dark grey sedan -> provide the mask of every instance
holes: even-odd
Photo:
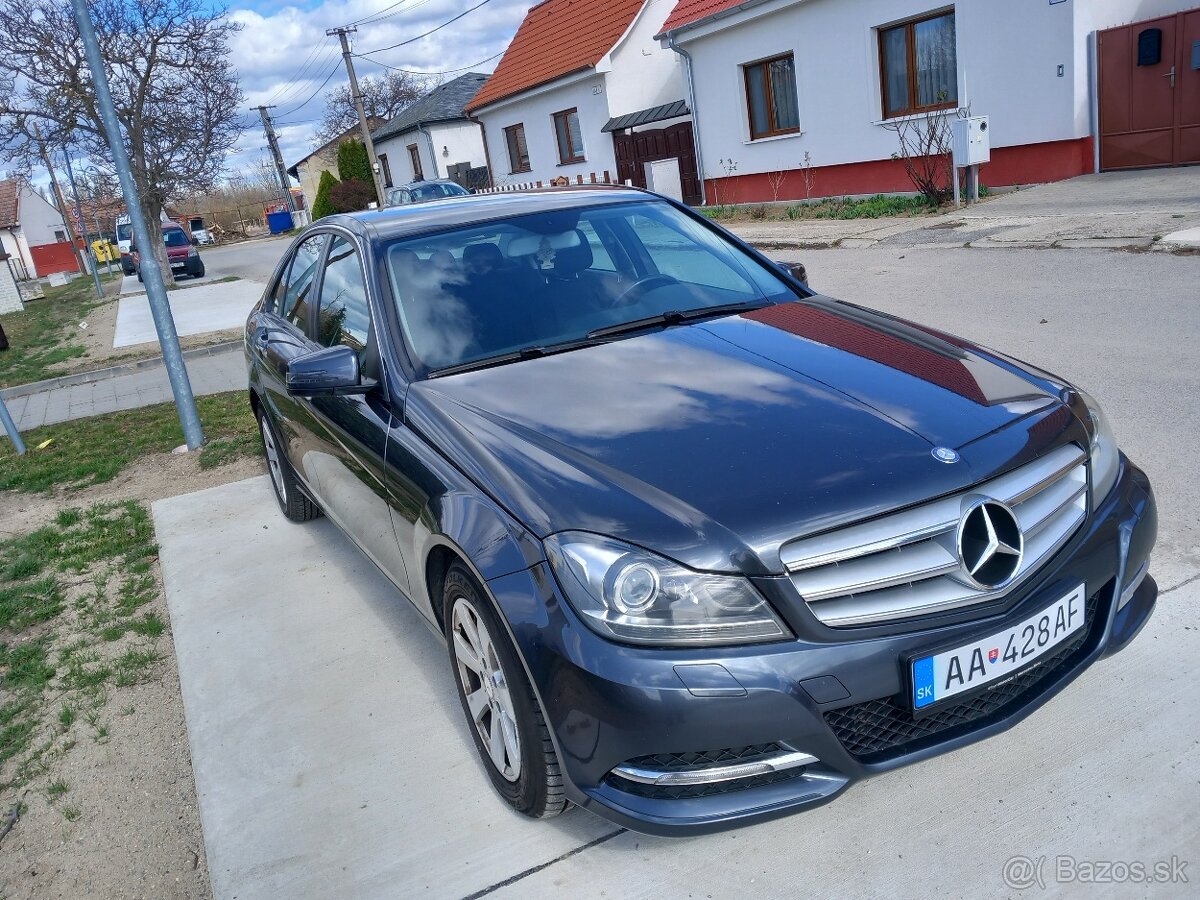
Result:
[[[450,671],[486,775],[506,802],[531,817],[558,813],[570,801],[637,830],[673,834],[717,829],[815,807],[870,775],[996,736],[1046,702],[1101,657],[1125,648],[1151,616],[1158,590],[1148,570],[1158,522],[1148,478],[1121,453],[1098,402],[1063,379],[938,331],[814,294],[798,278],[701,216],[667,199],[629,189],[578,189],[459,198],[318,221],[289,248],[246,326],[251,395],[280,508],[297,522],[325,513],[342,528],[447,644]]]

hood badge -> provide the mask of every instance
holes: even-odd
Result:
[[[941,462],[949,464],[958,462],[961,458],[960,454],[951,448],[941,447],[936,447],[931,452],[934,458]]]

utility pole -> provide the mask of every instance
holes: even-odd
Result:
[[[380,171],[363,106],[362,97],[353,64],[347,34],[357,32],[356,26],[347,28],[338,28],[327,30],[326,35],[338,34],[352,90],[352,96],[357,112],[364,144],[366,148],[378,202],[381,207],[384,203],[384,194]]]
[[[87,273],[87,269],[82,255],[74,239],[74,234],[69,221],[68,207],[49,154],[38,125],[34,124],[33,129],[35,140],[38,146],[43,163],[49,175],[57,203],[58,210],[71,245],[81,274]]]
[[[260,115],[269,146],[284,195],[288,210],[294,213],[296,209],[289,185],[285,166],[270,116],[268,110],[275,107],[263,106],[255,107]]]
[[[99,44],[88,7],[88,0],[71,0],[105,133],[127,208],[135,244],[147,250],[141,260],[141,270],[147,296],[186,443],[192,451],[204,445],[204,436],[189,378],[184,362],[162,272],[155,254],[149,251],[152,246],[148,226],[141,204],[112,95]]]
[[[86,224],[76,184],[74,178],[69,154],[64,147],[64,157],[68,178],[75,204],[76,216],[79,229],[84,239],[85,246],[87,245]],[[104,293],[101,283],[97,264],[90,265],[98,300],[104,298]]]

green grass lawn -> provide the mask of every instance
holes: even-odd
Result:
[[[167,452],[184,443],[177,412],[172,402],[41,427],[22,434],[29,451],[24,457],[17,456],[7,438],[0,440],[0,490],[14,489],[29,492],[44,492],[60,487],[79,488],[111,480],[137,458],[147,454]],[[207,442],[198,455],[201,468],[209,468],[236,458],[261,453],[257,426],[244,391],[235,391],[196,399]],[[43,450],[37,447],[48,439],[50,443]]]
[[[0,353],[0,388],[42,380],[56,375],[55,366],[85,355],[85,349],[78,337],[78,324],[85,320],[92,309],[104,301],[97,301],[93,279],[80,277],[63,286],[45,288],[45,298],[26,302],[24,312],[5,314],[2,323],[10,345],[9,350]],[[122,277],[118,271],[112,276],[100,275],[107,294],[119,286]]]

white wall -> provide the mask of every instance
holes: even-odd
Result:
[[[413,168],[407,147],[415,143],[419,148],[424,178],[431,179],[448,177],[448,166],[462,162],[469,162],[474,168],[486,165],[481,128],[468,121],[457,121],[423,125],[424,135],[415,129],[375,142],[376,155],[386,154],[392,176],[392,184],[398,186],[414,180]],[[449,156],[443,155],[443,148],[448,148]]]
[[[548,87],[537,88],[481,109],[474,115],[484,123],[493,168],[492,177],[497,186],[540,181],[546,183],[561,175],[574,182],[579,174],[587,181],[591,173],[601,176],[606,169],[615,179],[616,163],[611,136],[600,131],[610,118],[604,76],[589,73],[584,77],[575,76],[557,80]],[[555,112],[577,107],[584,146],[585,161],[560,166],[552,116]],[[523,122],[530,158],[531,172],[512,174],[503,128]]]
[[[807,150],[814,166],[887,159],[896,150],[896,135],[881,125],[882,109],[876,27],[943,8],[936,0],[806,0],[777,0],[716,24],[741,23],[719,31],[713,24],[679,35],[678,42],[692,54],[706,178],[725,176],[720,159],[735,160],[737,175],[798,168]],[[1051,5],[1047,0],[961,0],[954,4],[956,16],[959,104],[990,117],[993,147],[1086,137],[1087,124],[1078,120],[1075,67],[1088,63],[1075,57],[1073,0]],[[789,52],[795,54],[801,134],[750,141],[742,64]]]
[[[56,242],[55,231],[66,233],[66,227],[58,210],[29,185],[24,185],[21,190],[19,198],[19,217],[21,230],[29,245],[37,246]]]
[[[682,61],[678,54],[662,46],[654,39],[677,0],[649,0],[639,13],[628,31],[597,67],[597,71],[605,74],[605,83],[610,117],[636,112],[687,98]]]

